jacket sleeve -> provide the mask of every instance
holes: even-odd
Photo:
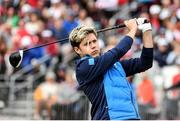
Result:
[[[153,48],[147,48],[143,47],[143,48],[140,58],[136,58],[127,60],[124,60],[120,61],[122,65],[122,67],[123,67],[126,74],[126,76],[128,76],[138,73],[142,72],[152,67],[153,59]]]
[[[98,78],[104,74],[115,62],[119,61],[119,58],[123,56],[131,47],[133,41],[131,37],[127,36],[125,36],[117,46],[100,56],[95,58],[88,58],[81,61],[77,64],[76,71],[76,76],[80,84],[83,83],[87,83],[92,81]]]

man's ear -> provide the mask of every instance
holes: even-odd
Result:
[[[75,52],[79,55],[81,55],[81,51],[78,47],[74,47]]]

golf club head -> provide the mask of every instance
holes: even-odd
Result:
[[[9,58],[10,64],[15,68],[19,67],[22,61],[23,57],[23,50],[19,50],[19,51],[12,53]]]

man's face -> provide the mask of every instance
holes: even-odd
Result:
[[[92,33],[91,33],[87,35],[81,43],[80,42],[79,48],[75,47],[75,51],[82,57],[85,55],[88,55],[86,54],[93,56],[91,57],[96,57],[100,55],[100,49],[98,41],[96,36]]]

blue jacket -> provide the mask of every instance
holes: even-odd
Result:
[[[92,104],[91,115],[93,120],[113,120],[136,119],[140,119],[138,111],[137,104],[133,90],[129,83],[126,79],[126,77],[137,73],[142,72],[152,67],[153,53],[153,48],[143,48],[140,58],[131,59],[127,60],[119,61],[119,60],[131,47],[133,41],[129,36],[125,36],[117,46],[102,55],[98,57],[94,58],[88,55],[83,57],[77,61],[76,70],[76,75],[79,85],[79,89],[83,90]]]

